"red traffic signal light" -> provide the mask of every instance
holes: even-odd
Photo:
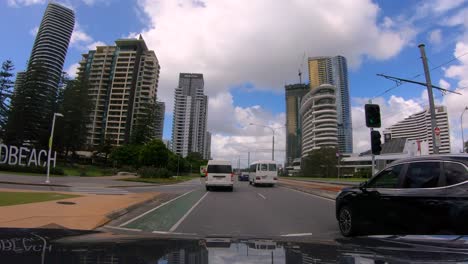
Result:
[[[379,105],[375,104],[366,104],[365,106],[365,110],[366,126],[372,128],[380,128],[381,126],[381,122],[380,109]]]

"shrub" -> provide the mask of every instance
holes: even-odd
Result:
[[[0,164],[0,171],[22,172],[33,173],[46,174],[47,172],[47,167],[33,166],[28,167],[24,166],[14,165]],[[64,175],[64,172],[62,168],[55,167],[57,168],[51,168],[50,170],[50,174],[60,175]]]
[[[169,178],[171,175],[171,173],[165,168],[144,167],[143,167],[142,167],[138,169],[138,175],[143,178]]]

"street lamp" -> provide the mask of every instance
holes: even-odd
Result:
[[[274,153],[275,137],[275,130],[278,129],[285,127],[285,126],[280,127],[276,128],[270,127],[272,126],[263,125],[259,124],[249,123],[249,125],[254,126],[258,126],[268,128],[272,130],[272,159],[274,162]]]
[[[49,144],[48,154],[47,163],[47,172],[46,181],[45,181],[48,185],[50,182],[50,162],[52,145],[54,132],[55,122],[56,117],[63,117],[63,114],[59,113],[54,113],[52,122],[51,135],[50,133]]]
[[[468,111],[468,106],[466,106],[462,112],[461,114],[460,121],[461,128],[462,142],[462,153],[465,153],[466,152],[465,149],[464,132],[463,125],[463,114],[464,114],[467,109]]]

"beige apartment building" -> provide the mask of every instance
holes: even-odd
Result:
[[[98,146],[108,138],[115,146],[130,143],[132,132],[137,119],[147,114],[149,105],[156,103],[160,66],[154,51],[148,49],[141,36],[137,39],[117,39],[114,46],[100,46],[83,55],[78,70],[78,76],[88,81],[90,95],[92,99],[92,110],[90,114],[90,121],[87,127],[87,147],[92,148]],[[153,125],[156,135],[156,119]]]

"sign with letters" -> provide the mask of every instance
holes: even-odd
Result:
[[[25,147],[9,146],[4,144],[0,144],[0,164],[16,165],[23,166],[39,166],[46,167],[47,165],[48,151],[36,149],[32,148],[32,149]],[[56,163],[56,159],[57,153],[54,151],[50,157],[51,165],[55,168]]]

